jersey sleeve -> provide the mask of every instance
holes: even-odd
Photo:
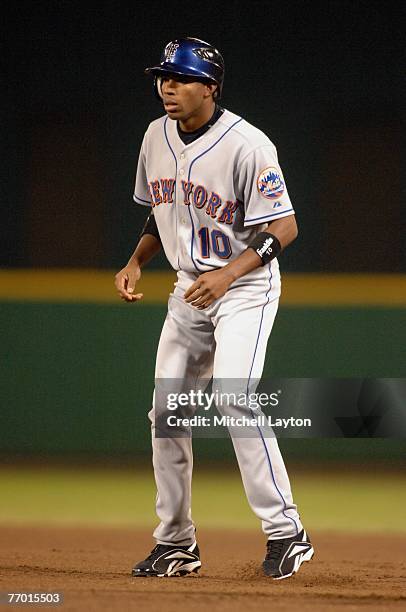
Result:
[[[282,171],[279,165],[275,146],[271,142],[250,152],[242,162],[239,171],[239,192],[244,205],[245,216],[244,221],[245,227],[266,223],[287,216],[295,214],[288,193]]]
[[[146,135],[144,137],[139,156],[134,190],[133,196],[133,200],[137,203],[146,206],[151,206],[151,199],[150,192],[147,180],[146,167],[145,163],[146,161],[146,154],[145,150],[146,146]]]

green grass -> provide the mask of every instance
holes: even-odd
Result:
[[[155,488],[151,470],[72,468],[41,468],[10,467],[0,469],[0,524],[38,524],[151,527],[158,522],[154,512]],[[326,467],[321,474],[306,472],[290,473],[295,499],[308,530],[360,531],[369,532],[405,532],[404,511],[406,504],[406,476],[389,472],[377,474],[353,471],[347,467],[340,474],[335,470],[330,473]],[[234,469],[203,471],[197,470],[193,482],[193,517],[199,527],[260,529],[259,522],[249,509],[238,472]]]

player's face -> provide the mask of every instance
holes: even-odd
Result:
[[[208,107],[211,108],[213,104],[213,92],[216,88],[216,85],[193,81],[189,78],[185,77],[180,77],[166,76],[161,79],[161,89],[165,111],[171,119],[184,122],[192,117],[199,118],[200,114],[203,118],[206,115]]]

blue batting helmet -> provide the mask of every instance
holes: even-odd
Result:
[[[156,91],[160,96],[160,90],[159,77],[170,74],[188,77],[195,77],[197,81],[212,82],[218,84],[217,98],[221,97],[225,68],[223,58],[218,50],[208,43],[199,39],[188,37],[171,41],[166,46],[161,56],[160,64],[145,69],[145,73],[152,73],[155,77],[155,85]]]

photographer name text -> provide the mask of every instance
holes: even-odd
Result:
[[[266,426],[271,427],[286,429],[290,427],[312,427],[312,420],[308,418],[297,418],[293,417],[285,418],[273,418],[272,416],[260,415],[256,417],[248,417],[246,416],[236,417],[228,415],[226,416],[220,416],[214,415],[213,417],[196,415],[192,417],[178,417],[174,415],[170,415],[167,419],[167,423],[169,427],[262,427]]]

